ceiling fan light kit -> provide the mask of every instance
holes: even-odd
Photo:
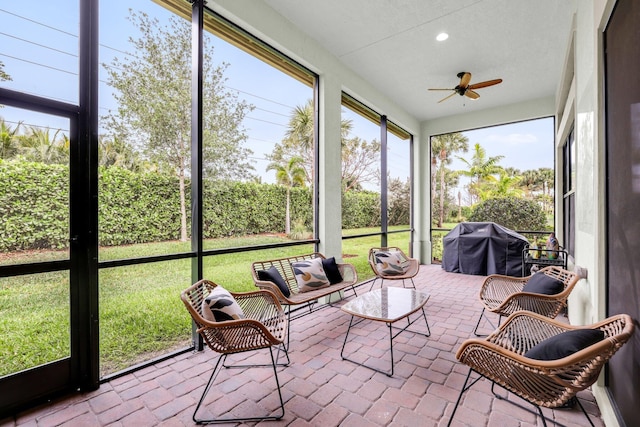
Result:
[[[474,84],[470,84],[471,78],[472,76],[470,72],[461,72],[456,75],[460,80],[459,84],[452,88],[430,88],[431,91],[452,91],[452,93],[439,101],[437,102],[440,103],[452,97],[457,93],[461,96],[466,96],[474,101],[481,96],[474,90],[502,83],[502,79],[497,79],[489,80]]]

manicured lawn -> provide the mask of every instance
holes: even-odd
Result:
[[[175,349],[189,346],[191,342],[191,320],[179,297],[181,291],[191,284],[191,259],[185,259],[121,267],[103,268],[99,270],[99,300],[100,362],[102,375],[112,373]],[[69,356],[70,341],[69,298],[69,280],[67,272],[0,278],[0,361],[0,376],[16,372]],[[284,257],[312,252],[312,244],[299,246],[225,254],[206,257],[204,261],[204,276],[234,292],[255,290],[250,271],[250,264],[255,261]],[[100,261],[186,252],[190,249],[189,243],[175,242],[156,243],[100,248]],[[343,240],[343,259],[356,267],[360,282],[373,276],[367,260],[369,248],[380,245],[379,235]],[[278,236],[250,236],[243,238],[209,240],[204,244],[207,249],[248,246],[289,240]],[[408,251],[409,232],[390,234],[388,245],[401,247],[404,251]],[[348,230],[351,235],[380,231],[375,229]],[[56,257],[56,254],[39,253],[38,257]],[[21,262],[14,258],[11,263]]]

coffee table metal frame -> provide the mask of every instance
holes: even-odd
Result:
[[[430,330],[424,307],[429,298],[428,294],[412,289],[393,287],[386,287],[366,293],[340,307],[343,311],[351,315],[350,322],[345,337],[341,351],[341,358],[348,361],[384,374],[390,377],[394,374],[393,339],[403,332],[407,331],[427,337],[430,337]],[[390,371],[385,371],[365,364],[349,358],[344,355],[344,351],[351,328],[366,320],[372,320],[386,323],[389,329],[390,350],[391,360],[391,367]],[[385,316],[382,312],[381,307],[384,303],[393,303],[395,300],[401,304],[407,302],[402,298],[412,298],[416,296],[420,297],[420,301],[406,310],[393,313],[389,313]],[[421,317],[423,318],[427,327],[427,333],[409,329]],[[367,312],[367,310],[358,310],[358,305],[364,301],[377,304],[375,307],[376,312]],[[407,325],[403,327],[396,327],[392,324],[407,318]],[[409,316],[421,310],[422,315],[411,320]],[[394,334],[394,330],[398,331]]]

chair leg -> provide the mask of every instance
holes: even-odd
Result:
[[[222,354],[218,359],[210,377],[204,389],[203,393],[193,414],[192,418],[195,423],[201,423],[203,420],[196,418],[196,414],[209,391],[212,385],[220,370],[224,363],[224,359],[226,359],[226,355]]]
[[[546,418],[545,418],[543,413],[541,407],[537,405],[535,405],[538,411],[538,413],[541,419],[542,419],[543,427],[547,427]]]
[[[270,415],[261,417],[227,418],[203,419],[196,418],[196,414],[202,404],[221,368],[224,364],[226,357],[224,354],[219,357],[209,380],[194,412],[192,418],[196,424],[232,423],[243,422],[267,420],[278,420],[282,418],[285,412],[280,383],[278,378],[276,358],[274,356],[272,347],[269,347],[270,356],[278,393],[280,404],[280,410],[278,415]],[[268,365],[253,365],[256,366],[270,366]]]
[[[575,395],[576,401],[592,427],[595,427],[594,424],[583,406],[580,401],[580,399],[576,396]]]
[[[291,324],[290,322],[291,318],[291,306],[287,304],[287,339],[286,343],[285,350],[287,353],[287,358],[288,356],[288,352],[290,344],[290,336],[291,328],[290,330]]]
[[[483,317],[485,318],[485,319],[494,330],[501,325],[500,324],[500,323],[502,316],[499,316],[498,326],[496,328],[491,321],[487,316],[485,307],[483,307],[482,311],[479,317],[475,327],[473,331],[474,335],[478,337],[485,337],[488,335],[486,334],[479,334],[477,331]]]
[[[478,381],[483,377],[481,375],[470,383],[469,384],[471,373],[474,371],[470,368],[457,400],[451,415],[447,424],[447,427],[451,425],[453,419],[461,400],[464,393],[469,389]]]
[[[473,331],[474,335],[477,336],[485,336],[477,333],[478,328],[480,323],[482,319],[485,314],[485,309],[484,306],[480,315]]]

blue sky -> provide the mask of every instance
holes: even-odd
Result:
[[[553,147],[553,118],[546,118],[500,126],[463,132],[469,139],[470,153],[460,155],[467,160],[471,159],[471,151],[474,144],[478,143],[486,149],[488,156],[504,155],[504,159],[499,163],[504,167],[512,167],[522,170],[536,169],[544,167],[549,168],[554,168]]]
[[[5,71],[12,76],[13,82],[2,82],[3,86],[76,104],[78,98],[77,69],[78,0],[62,0],[56,2],[38,1],[35,8],[33,2],[4,2],[0,7],[0,59],[5,65]],[[298,105],[304,105],[312,95],[311,89],[223,41],[215,39],[215,62],[223,60],[230,64],[225,75],[228,79],[227,88],[238,91],[239,96],[256,107],[243,122],[249,136],[246,146],[254,151],[253,159],[257,173],[263,175],[264,182],[272,182],[273,177],[264,172],[267,164],[263,157],[283,138],[290,112]],[[500,165],[514,167],[522,170],[553,166],[553,119],[545,119],[465,132],[470,144],[480,143],[490,156],[505,155]],[[110,63],[114,55],[123,58],[125,51],[129,51],[128,37],[132,34],[131,25],[127,19],[128,9],[143,10],[163,21],[169,15],[167,11],[149,0],[102,0],[100,12],[100,63]],[[2,107],[0,114],[6,121],[15,122],[22,120],[29,124],[68,129],[67,121]],[[398,144],[392,140],[393,144],[389,158],[389,166],[393,176],[406,176],[408,153],[405,144]],[[379,139],[379,128],[366,120],[347,112],[347,117],[353,119],[354,134],[368,140]],[[110,88],[105,84],[106,73],[101,69],[100,113],[105,114],[115,107]],[[452,168],[462,168],[462,162],[455,161]],[[471,153],[462,156],[470,159]]]

